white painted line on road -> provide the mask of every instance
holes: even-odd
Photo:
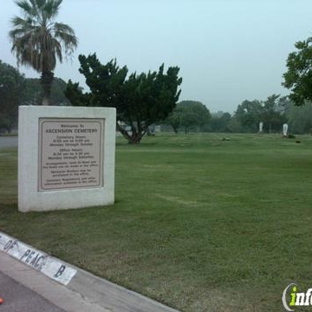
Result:
[[[68,284],[78,271],[67,264],[44,253],[5,234],[0,231],[0,251],[4,252],[42,273],[54,280],[64,285],[68,285]]]

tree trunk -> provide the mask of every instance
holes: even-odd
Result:
[[[142,133],[137,132],[133,127],[132,129],[132,133],[130,134],[121,126],[117,123],[116,128],[124,137],[128,142],[130,144],[140,144],[140,142],[143,136],[145,135],[146,131],[145,131]]]
[[[178,134],[178,127],[175,127],[171,125],[175,134]]]
[[[41,83],[43,90],[43,98],[42,105],[47,106],[45,105],[50,105],[51,95],[51,90],[52,84],[54,77],[54,75],[52,71],[43,71],[41,77]]]
[[[116,127],[117,129],[124,137],[126,139],[129,141],[131,141],[131,138],[127,131],[120,125],[119,125],[117,121]]]
[[[132,134],[131,139],[132,140],[128,142],[131,144],[140,144],[140,142],[143,136],[143,134],[139,133],[134,133],[135,134]]]

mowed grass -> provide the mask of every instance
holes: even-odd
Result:
[[[281,298],[284,288],[291,282],[296,282],[303,291],[312,286],[312,136],[300,136],[301,143],[275,135],[219,135],[213,134],[163,135],[145,138],[140,146],[127,145],[122,139],[117,139],[116,162],[116,202],[114,206],[40,213],[34,212],[24,214],[17,211],[17,152],[13,149],[0,150],[0,229],[5,232],[53,255],[126,287],[183,311],[283,311]]]

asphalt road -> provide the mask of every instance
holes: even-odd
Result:
[[[4,302],[0,306],[0,312],[21,312],[25,311],[38,312],[46,311],[44,312],[65,312],[65,311],[56,306],[38,294],[22,285],[1,272],[0,273],[0,297],[4,299]]]
[[[13,147],[17,147],[18,145],[18,137],[16,136],[0,136],[0,149],[2,148]]]

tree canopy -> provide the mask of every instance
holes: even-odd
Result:
[[[285,98],[287,97],[283,98],[283,107],[284,113],[288,120],[289,128],[292,133],[300,134],[304,134],[308,133],[312,134],[312,103],[310,102],[306,102],[306,104],[301,106],[296,105],[291,101],[287,98]]]
[[[22,11],[23,18],[17,16],[12,19],[12,24],[13,28],[9,33],[12,43],[12,50],[16,55],[19,64],[25,65],[31,67],[41,74],[41,81],[43,89],[43,104],[48,105],[51,92],[51,87],[54,75],[53,72],[56,66],[57,59],[61,62],[63,61],[63,51],[69,57],[77,46],[78,42],[73,29],[69,26],[63,23],[53,22],[58,14],[62,0],[20,0],[15,2]]]
[[[5,129],[9,132],[15,125],[17,121],[18,107],[21,103],[22,99],[22,94],[25,87],[25,80],[24,75],[20,74],[18,70],[10,65],[5,63],[0,60],[0,128]]]
[[[43,94],[41,86],[40,79],[34,78],[25,78],[25,88],[23,94],[23,105],[41,105],[43,97]],[[50,104],[57,106],[67,106],[71,104],[65,95],[64,92],[67,86],[66,82],[60,78],[54,77],[51,88]]]
[[[292,91],[289,97],[295,104],[299,106],[303,105],[307,101],[312,101],[312,37],[311,37],[304,41],[300,41],[295,44],[297,51],[293,52],[288,55],[287,61],[287,65],[288,71],[283,74],[284,80],[285,81],[281,84]]]
[[[211,117],[210,113],[206,106],[200,102],[196,101],[180,101],[176,107],[166,120],[166,123],[172,126],[172,127],[177,134],[179,128],[183,128],[184,132],[187,133],[192,130],[204,131],[202,130],[208,123]]]
[[[117,110],[117,128],[130,143],[138,143],[148,130],[148,127],[154,123],[165,119],[174,108],[181,92],[178,88],[182,82],[182,78],[178,77],[179,67],[169,67],[165,73],[164,65],[160,66],[158,71],[138,74],[134,73],[128,75],[128,70],[126,66],[121,68],[117,66],[116,60],[112,60],[103,66],[95,54],[87,56],[79,55],[80,67],[79,71],[85,76],[90,92],[84,93],[78,83],[69,82],[65,94],[73,105],[109,107],[115,107]]]
[[[18,105],[41,105],[43,96],[40,83],[40,79],[32,78],[26,78],[14,67],[0,60],[0,128],[10,132],[12,128],[17,125],[18,113]],[[70,105],[70,103],[63,93],[67,86],[66,82],[59,78],[55,77],[52,84],[51,95],[51,103],[54,105]]]
[[[229,123],[230,123],[232,117],[230,113],[226,112],[219,112],[215,114],[212,114],[211,118],[209,122],[209,128],[208,126],[209,131],[214,132],[224,133],[225,132],[231,132],[229,127]]]
[[[264,101],[255,100],[251,101],[247,100],[243,101],[237,108],[235,112],[234,117],[239,124],[234,125],[234,132],[257,132],[259,128],[259,123],[262,122],[264,123],[264,131],[269,132],[277,132],[281,131],[282,126],[287,120],[286,116],[283,113],[280,102],[282,98],[280,100],[280,95],[273,94]]]

